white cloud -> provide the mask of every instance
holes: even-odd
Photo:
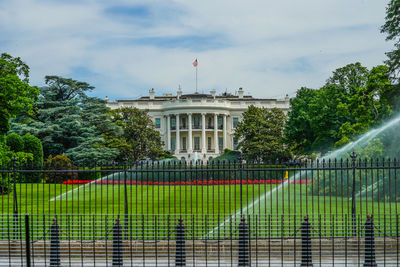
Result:
[[[303,86],[320,87],[333,70],[346,64],[358,61],[369,67],[382,63],[385,58],[384,52],[390,50],[391,44],[385,42],[378,28],[384,23],[385,9],[388,1],[359,0],[349,1],[340,0],[268,1],[154,1],[55,1],[17,0],[0,2],[0,30],[2,51],[21,57],[31,66],[31,79],[33,83],[42,84],[44,75],[51,74],[72,77],[76,76],[96,86],[95,94],[100,97],[107,95],[111,98],[132,98],[146,94],[149,88],[154,87],[159,93],[175,91],[180,83],[186,93],[194,91],[194,69],[191,64],[196,56],[199,60],[199,88],[205,91],[215,87],[220,93],[227,88],[232,91],[240,87],[259,97],[281,97]],[[125,18],[121,15],[106,15],[107,8],[114,6],[132,6],[139,5],[151,11],[147,17],[136,19]],[[77,69],[84,68],[88,73],[75,73]]]

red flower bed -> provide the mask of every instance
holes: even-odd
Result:
[[[172,182],[164,181],[126,181],[127,184],[134,185],[180,185],[178,186],[185,185],[230,185],[241,184],[279,184],[283,183],[288,180],[280,180],[271,179],[267,180],[222,180],[216,181],[212,180],[204,181],[200,180],[190,181],[176,181]],[[124,181],[114,180],[101,180],[96,182],[96,184],[124,184]],[[312,179],[302,179],[300,180],[293,180],[288,183],[292,184],[308,184]]]
[[[69,180],[67,181],[63,181],[63,184],[84,184],[89,183],[95,181],[93,180]]]

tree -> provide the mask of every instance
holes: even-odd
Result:
[[[21,138],[23,139],[24,147],[24,151],[27,153],[31,153],[33,156],[33,164],[39,166],[43,164],[43,148],[41,140],[34,136],[30,134],[26,134]]]
[[[393,78],[398,78],[400,70],[400,0],[391,0],[388,5],[386,9],[386,13],[385,24],[381,28],[381,32],[387,34],[386,41],[394,41],[394,49],[386,54],[388,58],[385,62],[389,68],[389,72]]]
[[[7,135],[6,139],[6,143],[9,148],[13,151],[17,152],[21,152],[24,151],[24,142],[23,138],[19,135],[15,133],[11,133]]]
[[[312,151],[312,144],[316,137],[315,133],[311,127],[311,116],[310,104],[314,98],[316,98],[318,91],[313,89],[303,87],[297,91],[296,97],[291,99],[290,102],[291,108],[288,114],[288,120],[286,124],[285,131],[285,142],[290,145],[291,149],[297,154],[303,154],[308,153]]]
[[[266,161],[280,159],[287,159],[289,156],[288,150],[283,141],[283,134],[286,117],[282,110],[275,108],[269,110],[265,108],[259,108],[252,105],[243,113],[243,119],[239,122],[234,135],[239,140],[238,147],[243,153],[245,158],[249,160],[261,160]]]
[[[40,97],[36,104],[37,111],[26,124],[22,123],[13,123],[13,130],[20,134],[30,133],[42,140],[45,158],[51,155],[60,155],[65,154],[77,164],[88,164],[95,161],[110,161],[114,160],[118,153],[116,149],[107,147],[103,134],[109,132],[121,132],[117,125],[112,122],[104,101],[97,98],[88,97],[85,93],[95,88],[86,83],[56,76],[46,76],[45,79],[47,86],[40,89]],[[19,120],[24,121],[21,117]]]
[[[119,159],[127,158],[132,161],[135,162],[143,158],[148,158],[155,159],[159,157],[163,154],[162,145],[160,134],[155,128],[154,124],[147,112],[136,108],[124,107],[112,111],[113,121],[117,124],[122,127],[123,131],[122,138],[116,138],[112,136],[108,136],[108,142],[113,144],[113,146],[117,147],[120,152]]]
[[[10,127],[9,123],[10,119],[22,113],[33,114],[33,108],[34,102],[37,98],[39,92],[37,87],[33,87],[29,86],[29,68],[19,57],[15,58],[3,52],[0,57],[0,135],[4,135],[9,131]]]
[[[396,88],[390,83],[388,68],[382,65],[377,66],[369,70],[357,62],[335,70],[324,86],[317,90],[303,88],[299,90],[295,98],[291,100],[291,110],[285,132],[287,142],[294,148],[294,152],[301,154],[316,151],[326,152],[333,148],[342,146],[350,142],[355,137],[365,132],[373,126],[378,124],[390,116],[398,102],[398,94]]]

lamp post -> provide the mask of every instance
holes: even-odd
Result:
[[[355,194],[356,180],[355,176],[356,172],[356,162],[357,154],[353,151],[350,155],[352,162],[352,172],[353,176],[352,193],[352,210],[351,208],[352,216],[353,230],[353,234],[356,235],[356,203]]]

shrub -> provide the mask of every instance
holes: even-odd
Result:
[[[10,133],[6,138],[6,142],[7,146],[9,146],[12,151],[17,152],[23,152],[24,150],[24,142],[23,138],[19,135],[15,133]]]
[[[57,155],[54,157],[50,156],[45,160],[46,170],[52,171],[56,170],[60,171],[60,170],[63,172],[54,172],[46,173],[44,177],[45,182],[48,183],[61,183],[68,180],[72,180],[77,179],[78,175],[75,171],[75,173],[71,171],[72,167],[71,161],[67,156],[63,155]]]
[[[35,165],[39,166],[43,164],[43,149],[42,142],[36,137],[30,134],[26,134],[21,138],[23,138],[24,148],[24,152],[30,153],[33,155],[33,159],[32,163]]]

